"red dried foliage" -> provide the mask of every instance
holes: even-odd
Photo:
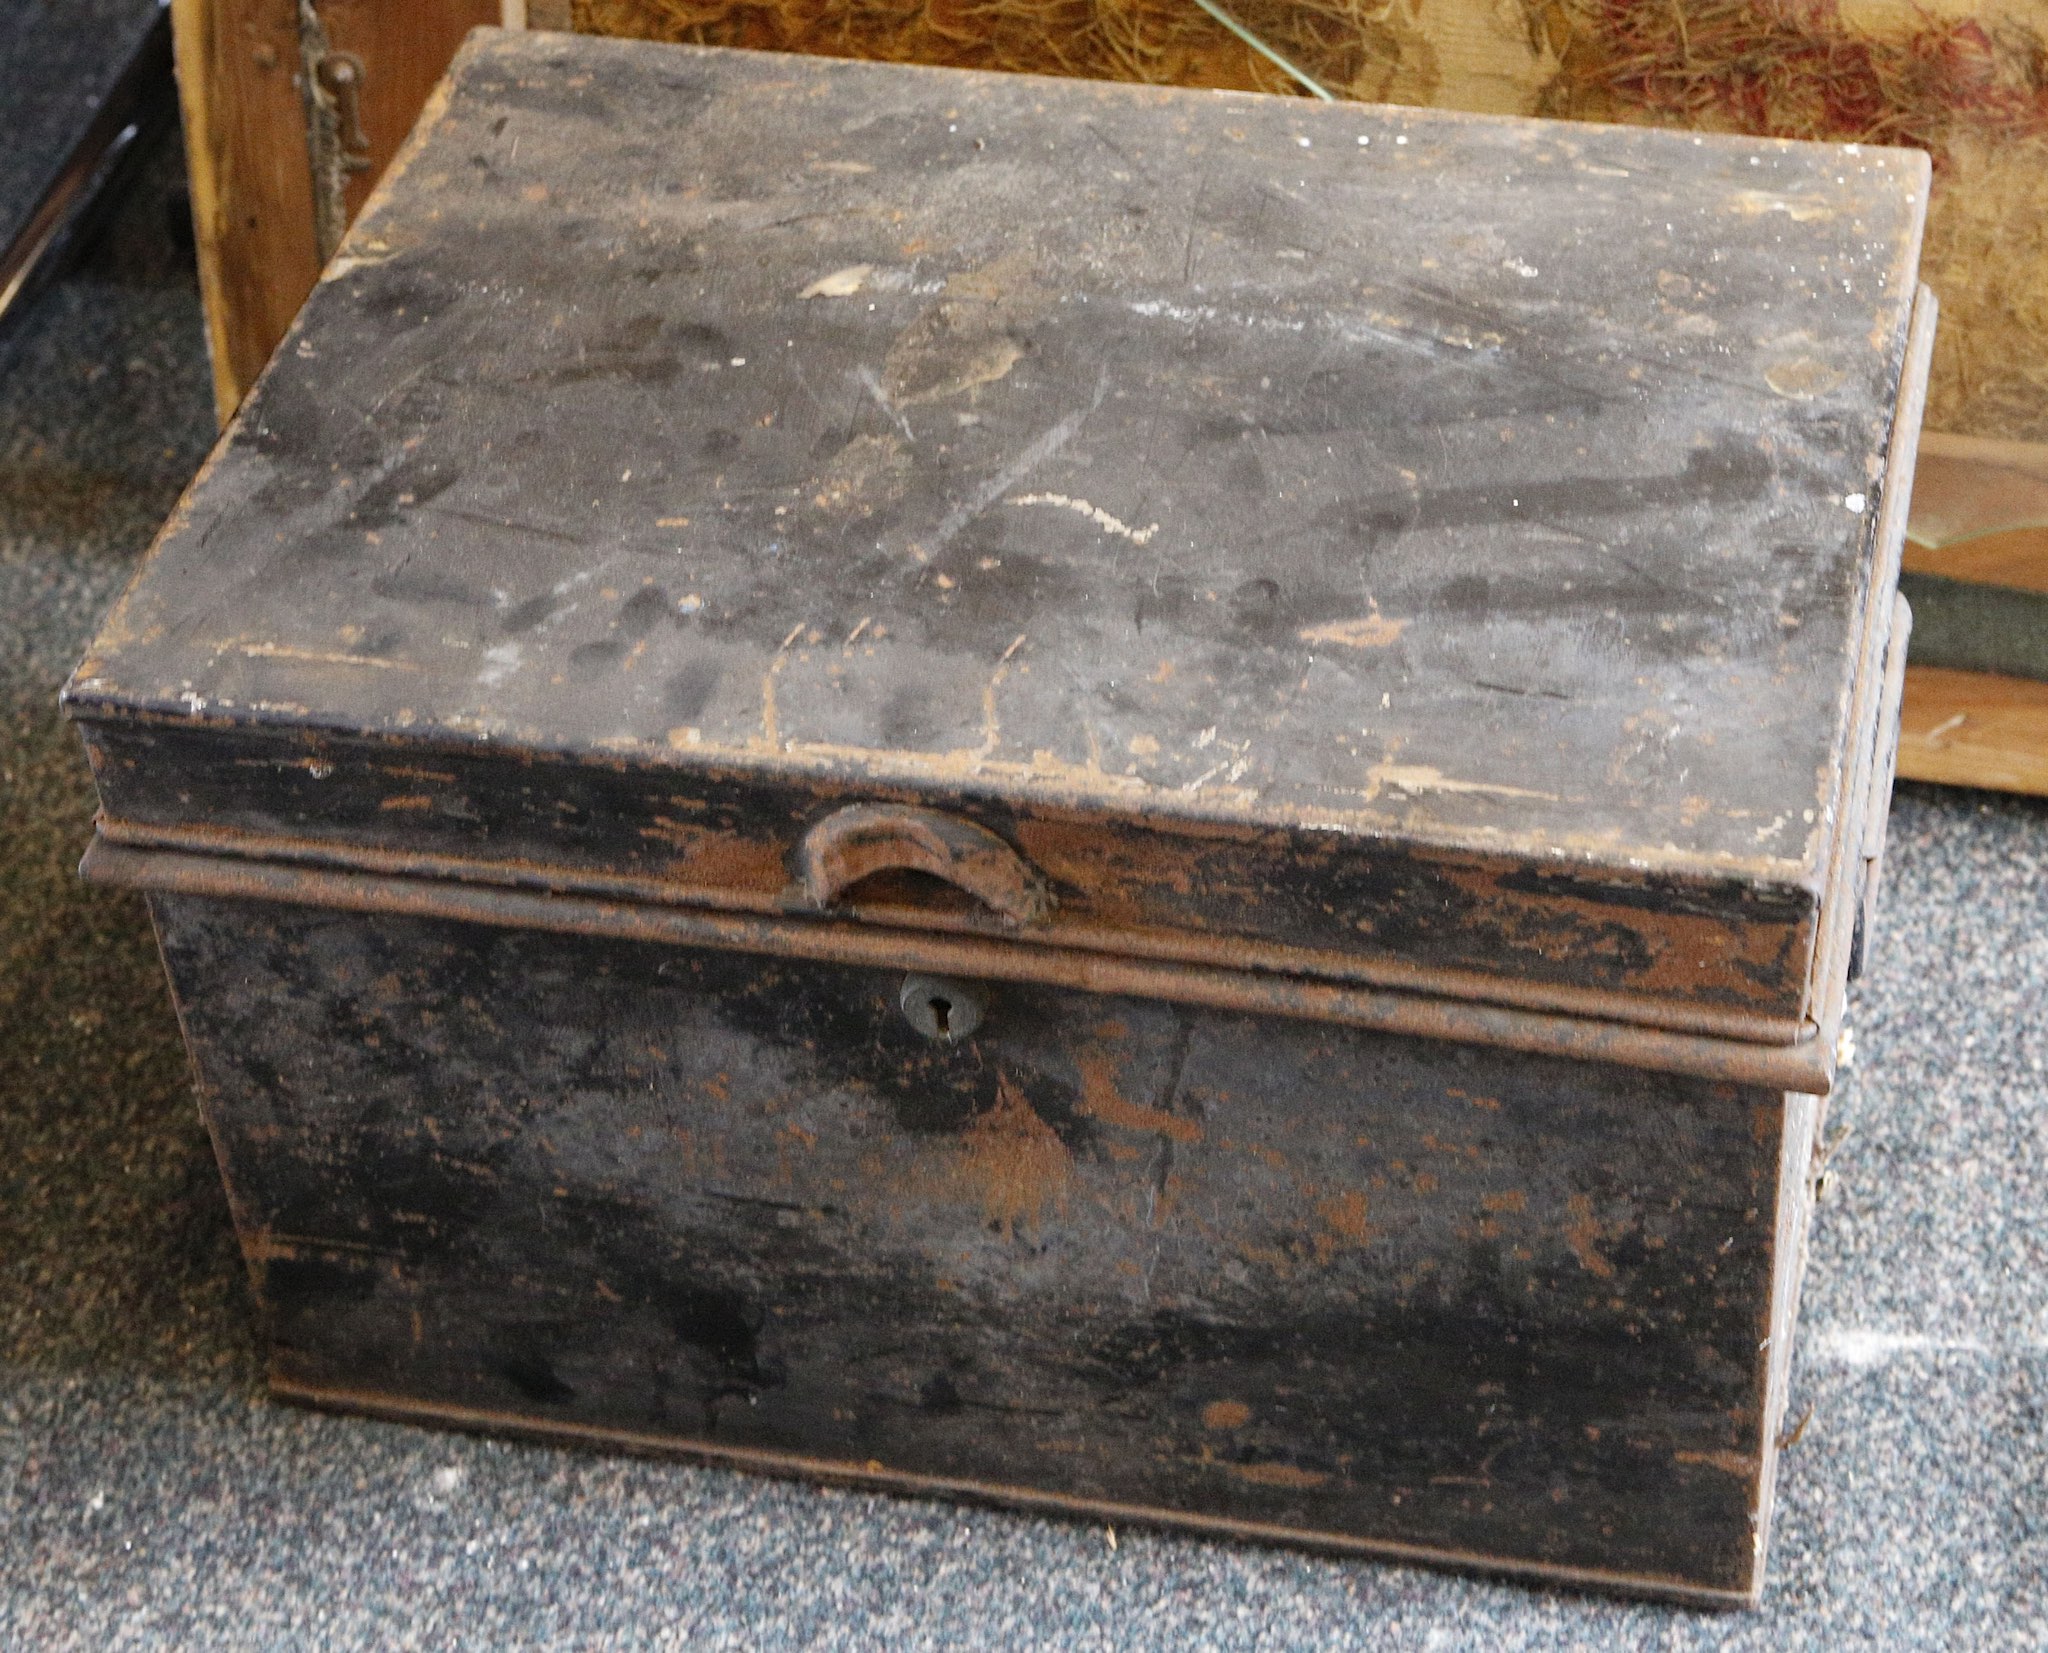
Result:
[[[1596,0],[1591,6],[1570,8],[1577,37],[1564,74],[1581,88],[1596,86],[1655,119],[1689,125],[1723,126],[1758,135],[1906,145],[1929,150],[1939,166],[1950,141],[1962,133],[2004,138],[2048,134],[2048,53],[2037,33],[2018,25],[1987,25],[1975,19],[1938,19],[1921,12],[1914,28],[1875,34],[1853,29],[1842,21],[1837,0]]]

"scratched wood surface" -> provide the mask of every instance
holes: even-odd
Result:
[[[412,918],[159,895],[153,904],[285,1394],[473,1424],[576,1431],[841,1472],[1131,1508],[1729,1602],[1758,1587],[1802,1233],[1813,1103],[1753,1088],[1043,987],[994,986],[973,1039],[947,1046],[916,1033],[896,1006],[900,974]]]
[[[1478,969],[1549,923],[1540,902],[1581,875],[1608,891],[1571,922],[1636,944],[1645,913],[1705,915],[1719,938],[1666,969],[1670,994],[1796,1022],[1850,739],[1848,712],[1925,189],[1924,161],[1907,154],[534,36],[482,35],[458,62],[453,85],[72,686],[77,711],[160,723],[195,765],[222,723],[251,730],[303,779],[308,731],[348,731],[465,754],[567,754],[677,786],[737,774],[799,801],[821,783],[1230,834],[1294,832],[1279,856],[1368,844],[1537,865],[1543,896],[1502,895]],[[240,753],[249,812],[265,830],[316,836],[322,816]],[[460,823],[474,793],[429,780],[391,798],[389,843],[427,813]],[[1371,923],[1319,946],[1400,954],[1405,895],[1393,889]],[[1759,924],[1744,970],[1699,968]],[[108,807],[176,813],[175,797],[128,798],[111,775]],[[1306,906],[1355,918],[1358,900],[1333,886]],[[1256,890],[1213,928],[1255,932]]]

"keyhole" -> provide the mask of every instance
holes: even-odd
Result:
[[[925,1037],[941,1044],[957,1044],[971,1037],[982,1022],[986,1004],[985,991],[973,984],[952,979],[913,974],[904,979],[898,1001],[906,1020]]]

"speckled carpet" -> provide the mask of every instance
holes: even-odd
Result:
[[[54,711],[55,688],[208,443],[211,422],[195,289],[163,233],[167,163],[88,267],[44,298],[0,372],[0,1649],[679,1648],[1551,1649],[2048,1648],[2048,806],[1991,795],[1904,789],[1895,810],[1886,911],[1872,974],[1854,998],[1858,1065],[1829,1125],[1840,1137],[1816,1226],[1792,1409],[1812,1416],[1783,1466],[1770,1589],[1758,1613],[1710,1616],[1269,1550],[873,1497],[311,1415],[264,1399],[250,1306],[140,904],[79,886],[71,870],[90,830],[90,778]]]

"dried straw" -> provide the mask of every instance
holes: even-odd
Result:
[[[1982,0],[1978,14],[1959,18],[1908,9],[1862,25],[1845,19],[1838,0],[1218,0],[1225,22],[1194,0],[574,0],[576,26],[590,32],[905,62],[1299,94],[1311,81],[1342,96],[1503,112],[1664,124],[1794,138],[1911,145],[1928,149],[1938,168],[1925,266],[1945,305],[1929,417],[1941,429],[2048,442],[2048,48],[2048,0]],[[1517,83],[1459,55],[1481,36],[1500,36],[1500,4],[1512,6],[1505,28],[1525,32],[1529,77]]]

